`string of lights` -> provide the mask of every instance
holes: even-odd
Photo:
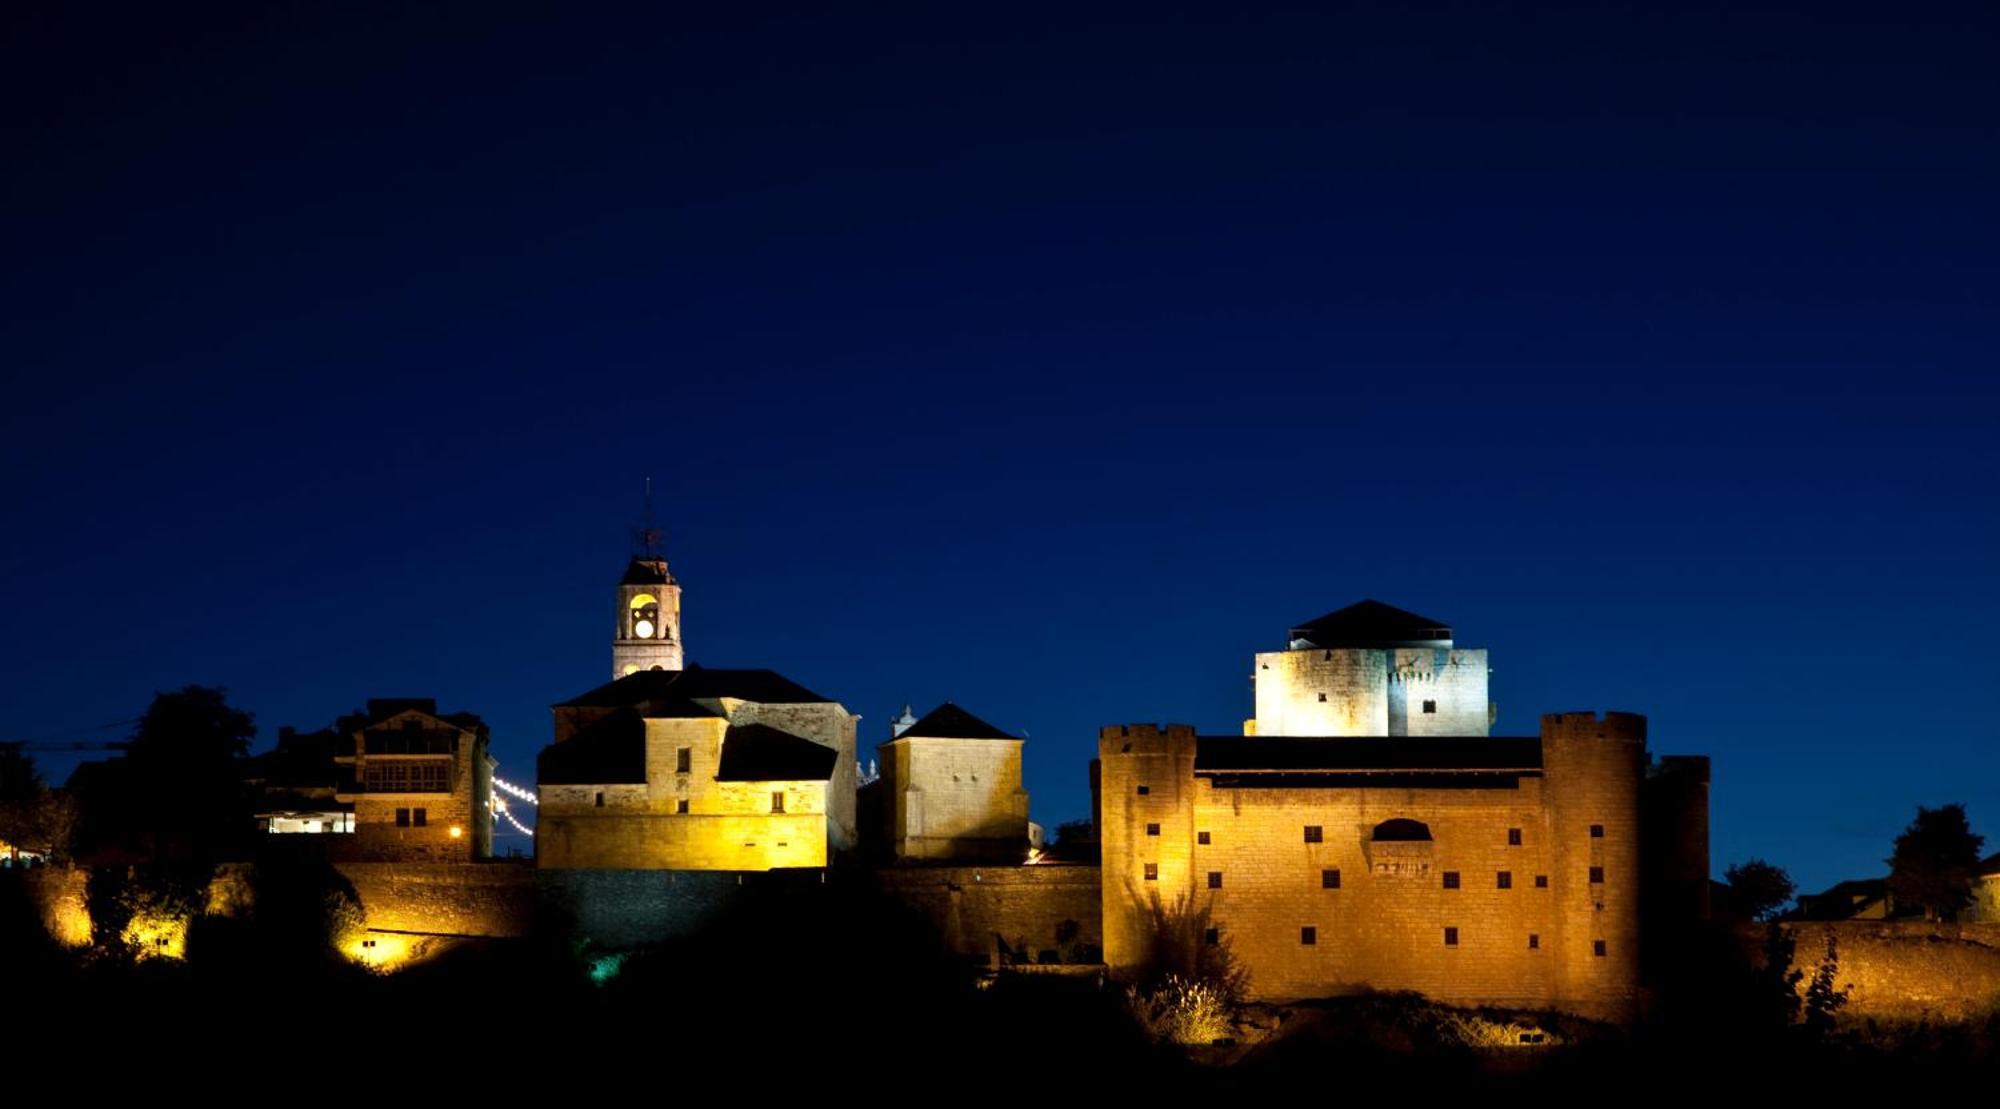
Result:
[[[538,805],[538,799],[533,792],[501,779],[497,775],[492,778],[492,783],[495,788],[517,799],[532,805]]]
[[[509,810],[505,801],[496,798],[493,802],[494,811],[511,825],[520,833],[530,836],[534,835],[533,829],[522,824]]]

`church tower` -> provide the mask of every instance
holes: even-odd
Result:
[[[613,648],[613,680],[641,671],[652,670],[678,671],[684,668],[681,634],[680,588],[670,572],[661,546],[659,531],[653,526],[649,479],[645,521],[638,534],[637,548],[619,583],[617,593],[617,620]]]

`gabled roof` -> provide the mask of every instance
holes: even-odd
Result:
[[[645,784],[645,725],[638,711],[622,709],[593,722],[567,740],[544,748],[537,758],[537,781],[544,785]]]
[[[897,739],[920,738],[950,738],[1016,740],[1022,738],[1005,732],[947,701],[899,732]]]
[[[1452,628],[1437,621],[1369,598],[1289,629],[1289,640],[1294,642],[1302,640],[1317,648],[1373,648],[1449,646],[1452,639]]]
[[[620,581],[620,585],[660,585],[675,584],[664,558],[636,556],[631,559]]]
[[[831,699],[819,695],[767,669],[711,669],[693,665],[682,671],[642,670],[595,688],[554,707],[642,707],[651,704],[663,705],[672,700],[735,699],[762,704],[831,703]]]
[[[729,727],[724,737],[716,781],[825,781],[831,778],[839,754],[834,749],[765,725],[751,724]]]

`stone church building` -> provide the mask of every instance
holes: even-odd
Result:
[[[1229,944],[1260,998],[1299,999],[1368,990],[1413,990],[1453,1004],[1554,1008],[1624,1019],[1640,1001],[1642,882],[1652,913],[1697,915],[1708,884],[1706,758],[1651,759],[1644,717],[1622,713],[1548,714],[1535,736],[1491,737],[1486,651],[1456,648],[1449,626],[1372,600],[1290,629],[1286,649],[1256,656],[1256,715],[1239,735],[1202,735],[1182,724],[1107,726],[1099,737],[1099,801],[1105,958],[1115,972],[1144,965],[1161,923],[1201,929],[1201,942]]]

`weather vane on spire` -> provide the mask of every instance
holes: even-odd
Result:
[[[650,476],[645,478],[642,522],[637,537],[640,554],[645,557],[660,559],[664,558],[661,548],[661,533],[655,522],[653,506],[652,481]]]

